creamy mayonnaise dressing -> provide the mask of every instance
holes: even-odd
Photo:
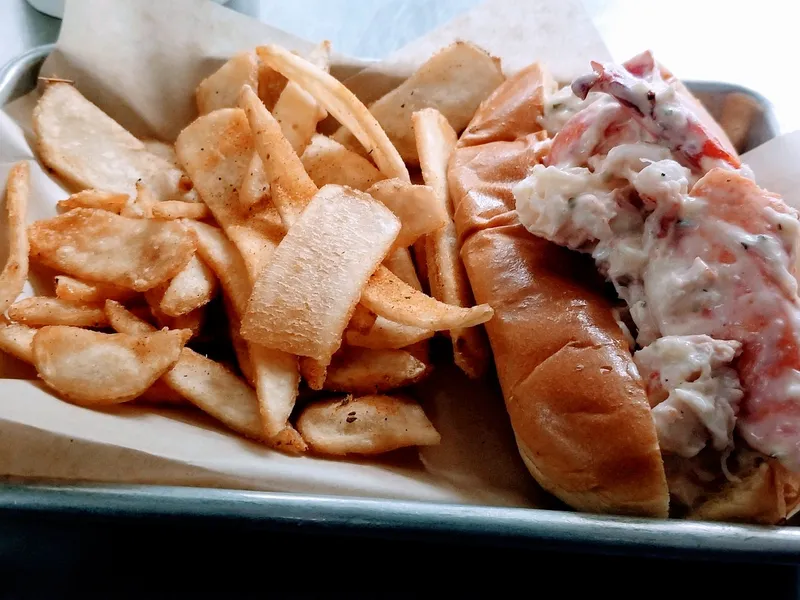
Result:
[[[571,100],[562,88],[545,107],[542,123],[555,137],[549,161],[532,166],[529,176],[514,188],[519,219],[531,233],[575,250],[590,253],[628,308],[636,345],[635,361],[648,386],[657,429],[663,450],[692,458],[708,444],[720,451],[733,446],[733,431],[745,391],[749,411],[760,411],[758,419],[743,416],[745,436],[754,447],[774,455],[794,454],[800,467],[800,369],[800,356],[796,351],[800,334],[800,313],[794,269],[800,225],[796,211],[762,197],[764,192],[738,175],[753,176],[735,160],[704,155],[706,149],[719,153],[694,115],[689,114],[672,86],[655,77],[650,82],[636,79],[614,98],[592,92],[583,100]],[[774,398],[795,403],[797,418],[778,422],[772,416]],[[715,190],[713,200],[692,190],[699,179],[714,167],[713,182],[702,181],[697,187]],[[622,102],[647,115],[647,119],[621,121]],[[771,349],[789,343],[795,350],[788,358]]]

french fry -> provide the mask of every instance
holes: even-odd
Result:
[[[129,200],[129,196],[123,193],[113,192],[94,189],[88,189],[73,194],[68,198],[57,203],[57,208],[62,211],[66,212],[75,208],[91,208],[105,210],[119,215],[125,207]]]
[[[165,290],[158,306],[164,314],[173,317],[179,317],[187,314],[207,304],[215,297],[218,290],[218,281],[213,271],[199,258],[195,255],[179,273],[170,281]]]
[[[328,363],[327,359],[323,361],[308,357],[302,356],[299,359],[299,367],[300,373],[310,389],[318,391],[323,389],[327,373]]]
[[[287,451],[302,452],[306,450],[306,444],[288,421],[295,403],[299,384],[299,374],[297,360],[294,356],[278,349],[272,350],[248,343],[249,364],[240,368],[251,370],[257,393],[258,404],[265,435],[273,444]],[[216,274],[224,290],[234,316],[238,319],[244,314],[252,288],[249,281],[243,257],[219,229],[194,221],[191,226],[196,233],[200,255]]]
[[[17,301],[8,308],[8,316],[12,321],[31,326],[39,326],[58,325],[78,327],[101,327],[108,324],[101,304],[77,304],[57,298],[43,297],[30,297]]]
[[[205,204],[197,202],[173,201],[162,201],[151,206],[151,213],[153,218],[170,220],[183,218],[200,220],[208,218],[210,215],[208,208]]]
[[[378,350],[385,349],[398,349],[407,347],[432,337],[436,333],[432,330],[400,324],[381,317],[377,317],[372,327],[367,332],[348,327],[345,333],[345,340],[348,345]]]
[[[0,275],[0,314],[5,313],[8,308],[21,293],[28,275],[29,265],[29,244],[27,228],[25,222],[30,193],[30,170],[27,162],[17,162],[8,173],[5,200],[5,210],[7,217],[8,256],[4,267]]]
[[[299,157],[309,144],[316,130],[318,123],[327,117],[327,113],[314,98],[294,82],[289,82],[284,89],[271,112],[279,124],[285,136]],[[327,72],[329,68],[330,42],[325,41],[314,48],[308,57],[308,61]]]
[[[457,140],[456,133],[444,117],[436,109],[429,108],[416,112],[412,117],[423,178],[434,191],[437,203],[448,217],[445,226],[425,236],[426,246],[427,273],[431,295],[442,302],[463,307],[469,307],[475,304],[465,269],[459,255],[458,237],[452,220],[453,208],[447,181],[447,166]],[[470,377],[479,377],[486,371],[491,360],[491,354],[485,332],[479,328],[459,329],[450,330],[456,364]]]
[[[370,395],[360,397],[332,398],[311,403],[303,410],[296,425],[313,452],[324,455],[337,455],[358,454],[365,455],[378,454],[410,446],[439,445],[441,437],[427,417],[418,403],[411,399],[401,396]]]
[[[134,197],[129,198],[125,205],[119,213],[122,216],[132,218],[153,218],[153,208],[158,202],[148,187],[142,181],[137,181],[135,185],[136,193]]]
[[[28,229],[32,259],[47,266],[81,279],[114,285],[138,291],[146,291],[174,277],[190,260],[195,250],[195,241],[191,233],[179,222],[126,218],[103,210],[78,208],[53,218],[34,222]]]
[[[264,171],[269,184],[271,200],[277,208],[284,223],[288,228],[297,220],[318,189],[308,176],[299,157],[283,133],[280,125],[264,106],[250,86],[246,86],[241,89],[240,104],[247,117],[258,154],[261,159]]]
[[[412,123],[412,113],[427,107],[433,107],[440,111],[457,131],[463,130],[469,123],[478,106],[504,81],[500,61],[474,45],[458,41],[435,54],[402,84],[370,105],[369,110],[381,125],[403,159],[412,166],[419,163]],[[350,148],[353,144],[351,135],[342,127],[333,138]]]
[[[307,61],[276,45],[258,46],[257,52],[260,59],[311,94],[319,103],[344,126],[353,133],[385,176],[391,178],[395,177],[410,182],[409,173],[401,157],[377,121],[362,103],[340,82],[326,72]]]
[[[384,392],[416,383],[428,374],[429,370],[427,365],[405,350],[397,349],[384,349],[380,350],[352,347],[345,347],[332,358],[322,388],[331,391],[359,394],[372,394]]]
[[[2,322],[0,325],[0,350],[9,354],[26,363],[33,364],[33,339],[36,333],[36,329],[23,324]]]
[[[250,51],[237,53],[212,74],[201,82],[196,89],[195,95],[199,115],[204,115],[218,109],[236,107],[238,93],[243,85],[250,85],[258,90],[259,76],[259,62],[254,52]]]
[[[348,329],[366,334],[371,330],[375,323],[377,318],[377,315],[358,304],[354,310],[348,325]]]
[[[339,186],[330,185],[320,190],[295,224],[290,229],[257,280],[242,320],[241,336],[254,343],[323,361],[328,361],[338,348],[345,328],[350,319],[367,280],[386,255],[400,228],[398,219],[384,206],[365,194]]]
[[[177,362],[188,335],[185,331],[160,331],[143,335],[107,334],[74,327],[49,326],[38,330],[33,339],[33,362],[42,380],[66,400],[84,406],[110,405],[129,401],[144,393],[155,381]]]
[[[255,392],[242,380],[223,366],[199,354],[184,346],[176,364],[162,376],[166,385],[180,394],[197,407],[233,430],[255,440],[264,440],[264,436]],[[120,304],[109,300],[105,306],[109,321],[115,330],[132,335],[140,335],[155,330],[152,326],[136,317]]]
[[[136,182],[140,181],[153,191],[158,200],[183,199],[184,191],[180,185],[184,174],[168,161],[148,151],[144,144],[84,97],[74,86],[68,83],[48,83],[33,112],[33,130],[36,137],[37,154],[45,165],[54,171],[76,191],[87,189],[99,189],[134,196]]]
[[[242,209],[248,211],[253,210],[258,206],[270,201],[271,197],[269,183],[260,157],[256,151],[253,155],[239,193],[239,200]]]
[[[123,288],[108,284],[85,282],[66,275],[57,275],[55,279],[55,294],[57,298],[79,304],[102,302],[108,299],[123,301],[132,299],[136,293],[129,289]]]
[[[487,305],[479,305],[467,308],[445,304],[416,290],[402,281],[384,267],[379,267],[372,276],[361,297],[361,304],[378,315],[401,324],[438,331],[475,326],[484,323],[493,317],[493,309]]]
[[[176,142],[176,151],[179,161],[194,182],[196,189],[216,220],[241,253],[252,284],[260,271],[269,260],[282,235],[282,231],[277,231],[273,221],[254,218],[241,206],[239,190],[252,160],[255,149],[245,113],[239,109],[221,109],[197,119],[182,131]],[[205,147],[219,149],[219,154],[211,158]]]
[[[375,183],[366,192],[388,207],[400,220],[402,225],[400,233],[395,243],[395,247],[404,249],[414,244],[420,237],[444,227],[448,220],[447,210],[437,199],[433,189],[427,186],[415,185],[396,179],[388,179]]]
[[[422,291],[422,286],[417,274],[414,264],[409,251],[405,248],[397,247],[389,253],[383,263],[385,267],[405,283],[418,291]]]
[[[317,134],[312,137],[310,145],[304,151],[301,158],[304,168],[317,187],[322,187],[328,184],[334,184],[345,185],[361,191],[365,191],[374,184],[384,178],[383,174],[367,159],[324,135]]]

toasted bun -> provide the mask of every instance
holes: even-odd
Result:
[[[538,483],[572,507],[583,511],[667,517],[669,499],[665,474],[649,404],[623,334],[612,315],[612,307],[603,292],[603,285],[590,259],[530,235],[517,221],[511,189],[539,159],[544,144],[535,118],[541,111],[542,69],[530,67],[505,83],[482,105],[467,132],[469,146],[460,145],[450,163],[449,181],[456,209],[455,220],[462,244],[461,254],[477,301],[491,304],[496,314],[486,326],[507,408],[523,460]]]

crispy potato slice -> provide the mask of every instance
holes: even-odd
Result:
[[[184,268],[169,282],[159,304],[161,311],[170,317],[179,317],[187,314],[209,303],[216,295],[219,288],[217,279],[213,271],[195,254]]]
[[[33,339],[36,333],[37,329],[18,323],[10,323],[2,322],[0,325],[0,350],[9,354],[26,363],[33,364]]]
[[[362,290],[370,275],[385,257],[400,228],[399,221],[387,208],[364,193],[339,186],[330,185],[322,188],[287,234],[258,278],[242,321],[242,336],[251,342],[324,361],[328,360],[339,347],[344,330],[352,315]]]
[[[77,304],[57,298],[43,297],[29,297],[18,301],[9,307],[8,316],[13,321],[32,326],[60,325],[78,327],[101,327],[108,324],[101,304]]]
[[[103,302],[108,299],[123,301],[133,298],[136,294],[132,290],[108,284],[86,282],[64,275],[59,275],[55,277],[55,294],[57,298],[79,304],[83,304],[97,302]]]
[[[153,218],[170,220],[186,218],[186,219],[207,219],[210,215],[208,208],[205,204],[197,202],[173,201],[163,201],[152,206],[151,211]]]
[[[256,215],[244,210],[239,199],[239,190],[252,159],[254,148],[249,126],[245,113],[239,109],[222,109],[199,118],[181,132],[176,142],[176,152],[181,163],[193,181],[203,201],[207,204],[215,219],[240,251],[252,283],[263,266],[267,262],[282,236],[282,230],[277,229],[267,210]],[[207,152],[205,148],[215,148],[215,152]]]
[[[311,95],[294,82],[289,82],[284,89],[271,112],[295,152],[300,156],[308,145],[317,128],[317,124],[327,117],[327,113]],[[330,49],[330,41],[324,41],[313,49],[308,57],[308,61],[324,71],[329,71]]]
[[[161,377],[164,383],[184,397],[198,408],[215,418],[233,430],[255,440],[264,440],[263,430],[260,418],[256,394],[244,381],[222,365],[184,347],[176,364]],[[107,316],[113,328],[119,332],[138,336],[154,331],[153,327],[136,317],[117,302],[107,301],[106,306]]]
[[[163,376],[159,379],[139,396],[132,401],[138,404],[142,404],[166,406],[185,406],[190,404],[183,396],[165,384]]]
[[[260,157],[256,151],[253,155],[239,193],[239,199],[242,209],[247,210],[251,210],[255,207],[263,203],[270,201],[271,197],[269,183]]]
[[[396,179],[388,179],[375,183],[366,192],[384,204],[401,220],[402,228],[394,245],[398,248],[407,248],[412,245],[422,236],[440,229],[447,223],[448,219],[446,208],[439,203],[431,187],[420,185],[415,185]]]
[[[57,207],[60,211],[65,212],[77,208],[91,208],[105,210],[116,214],[120,214],[130,200],[127,194],[94,189],[88,189],[73,194],[68,198],[57,203]]]
[[[67,83],[49,83],[33,112],[33,129],[36,136],[36,148],[42,162],[55,172],[77,191],[94,188],[134,196],[136,181],[142,181],[153,191],[159,200],[182,199],[183,193],[179,185],[184,174],[167,161],[147,150],[144,144],[84,97],[75,87]]]
[[[78,208],[59,216],[34,222],[28,230],[32,258],[49,267],[79,278],[140,291],[146,291],[172,278],[186,266],[195,251],[194,234],[180,222],[125,218],[102,210]]]
[[[205,307],[202,306],[186,314],[175,317],[170,316],[163,312],[160,307],[161,300],[164,294],[163,288],[155,288],[157,289],[148,291],[145,295],[150,311],[151,315],[159,327],[163,328],[190,331],[192,340],[198,337],[206,321],[206,314]]]
[[[412,259],[409,250],[405,248],[396,248],[386,257],[383,263],[390,271],[405,283],[417,290],[422,292],[422,286],[418,276]]]
[[[328,361],[322,361],[308,357],[299,357],[299,368],[301,376],[306,382],[309,388],[317,391],[322,390],[327,374]]]
[[[370,105],[369,109],[380,124],[404,160],[411,165],[419,164],[412,122],[412,113],[427,107],[433,107],[442,113],[456,131],[461,131],[468,125],[478,107],[504,80],[499,59],[494,58],[481,49],[467,42],[456,42],[435,54],[401,85]],[[349,148],[353,145],[352,136],[342,128],[333,137]]]
[[[430,338],[435,334],[433,330],[399,324],[382,317],[377,317],[373,326],[366,332],[349,327],[345,334],[345,341],[348,345],[378,350],[383,349],[397,349],[404,348]]]
[[[422,172],[424,180],[434,191],[437,203],[448,216],[445,226],[425,236],[428,281],[431,295],[442,302],[463,307],[474,306],[474,299],[465,268],[460,258],[458,238],[452,217],[454,208],[450,198],[447,177],[447,167],[457,140],[456,133],[442,114],[432,108],[416,112],[412,117]],[[475,378],[486,372],[491,360],[491,353],[485,332],[481,328],[451,329],[450,334],[453,346],[455,363],[470,377]]]
[[[257,52],[260,59],[311,94],[320,104],[344,126],[353,133],[366,150],[381,172],[387,177],[410,181],[409,173],[401,157],[377,121],[367,109],[344,85],[322,69],[278,46],[270,45],[257,47]]]
[[[177,362],[188,335],[185,331],[160,331],[143,335],[107,334],[74,327],[49,326],[38,330],[33,339],[33,352],[34,364],[42,380],[66,400],[84,406],[93,406],[117,404],[131,400],[145,392],[155,381]]]
[[[267,349],[254,344],[248,344],[249,365],[241,369],[249,368],[256,388],[261,418],[266,435],[274,446],[290,451],[302,452],[306,450],[306,444],[288,422],[296,400],[300,379],[297,360],[294,356],[278,349]],[[252,287],[241,254],[219,229],[194,221],[191,225],[195,230],[198,241],[198,251],[218,277],[228,299],[232,315],[238,322],[245,311]]]
[[[384,349],[380,350],[352,347],[345,347],[337,353],[328,367],[323,389],[339,392],[348,392],[356,394],[374,394],[413,384],[419,381],[429,373],[429,367],[409,352],[399,349]]]
[[[368,333],[377,320],[377,315],[358,304],[355,309],[348,324],[348,328],[362,333]]]
[[[300,216],[318,189],[308,176],[299,157],[283,134],[280,125],[264,106],[250,86],[244,86],[241,91],[240,106],[245,110],[257,151],[261,159],[264,171],[269,182],[271,199],[277,208],[286,227],[292,225]]]
[[[259,58],[258,60],[259,64],[258,95],[268,110],[272,111],[288,81],[283,75],[273,69]],[[241,87],[241,85],[237,90],[237,94]]]
[[[455,306],[443,303],[418,291],[406,284],[384,267],[379,267],[372,276],[361,297],[361,304],[378,315],[401,324],[438,331],[475,326],[487,322],[493,315],[492,307],[484,304],[468,308]]]
[[[8,254],[5,265],[0,275],[0,314],[3,314],[23,290],[28,275],[29,265],[29,244],[26,217],[30,193],[30,169],[27,162],[19,162],[12,166],[8,174],[5,199],[5,208],[7,228]]]
[[[315,402],[307,406],[299,418],[297,427],[314,452],[325,455],[344,455],[351,454],[374,455],[405,447],[435,445],[440,443],[441,437],[416,401],[400,396],[371,395],[359,397],[333,398]]]
[[[310,145],[306,148],[301,157],[302,163],[307,173],[318,188],[328,184],[334,184],[345,185],[361,191],[365,191],[376,182],[384,178],[383,174],[368,160],[328,137],[321,134],[316,134],[312,137]]]
[[[196,89],[195,95],[199,115],[204,115],[218,109],[235,107],[236,105],[239,91],[243,85],[249,85],[258,90],[259,74],[259,61],[253,51],[244,51],[236,54],[226,62],[216,71],[201,82]]]

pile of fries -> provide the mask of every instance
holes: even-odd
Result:
[[[439,52],[403,84],[368,108],[328,72],[330,46],[325,42],[304,58],[272,44],[240,53],[199,84],[195,94],[199,116],[171,143],[137,139],[65,81],[46,82],[34,114],[37,157],[75,193],[58,203],[59,215],[25,226],[30,191],[28,163],[14,165],[7,184],[9,259],[0,278],[0,348],[33,366],[46,386],[66,401],[93,408],[129,402],[194,406],[242,435],[286,452],[330,455],[383,453],[403,447],[438,444],[440,436],[408,389],[434,368],[430,344],[435,335],[450,336],[454,360],[469,377],[481,377],[492,360],[481,325],[494,315],[489,305],[475,305],[459,254],[446,178],[447,163],[458,136],[480,104],[504,79],[496,60],[471,44],[457,43]],[[53,295],[18,299],[29,274],[29,263],[53,272]],[[342,126],[332,137],[318,133],[319,124],[330,115]]]

